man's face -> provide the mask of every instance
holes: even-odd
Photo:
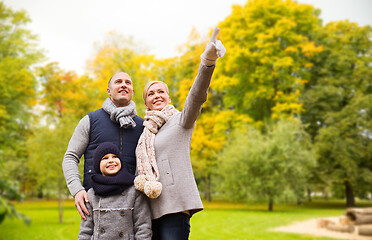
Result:
[[[123,72],[119,72],[114,75],[111,79],[111,80],[107,89],[107,92],[111,99],[114,104],[118,107],[123,107],[129,105],[130,102],[133,96],[134,91],[133,88],[132,81],[128,74],[127,74]]]

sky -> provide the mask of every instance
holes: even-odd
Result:
[[[244,5],[247,0],[2,0],[5,4],[15,10],[23,9],[27,11],[32,22],[26,27],[39,37],[39,46],[45,50],[48,62],[55,61],[59,62],[61,68],[68,71],[74,71],[80,74],[86,73],[86,62],[95,52],[95,43],[102,43],[111,31],[126,37],[132,37],[136,42],[148,50],[148,54],[153,54],[158,58],[169,58],[177,55],[179,47],[186,43],[191,30],[195,28],[203,36],[231,14],[233,4]],[[357,22],[360,26],[372,25],[372,0],[298,0],[299,3],[311,4],[322,11],[320,17],[324,23],[331,21],[343,20],[347,19],[353,22]]]

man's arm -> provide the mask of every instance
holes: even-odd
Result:
[[[75,199],[75,205],[79,213],[84,220],[87,220],[83,212],[89,215],[89,213],[85,206],[85,202],[88,202],[87,194],[82,185],[80,178],[79,170],[78,166],[81,157],[85,151],[88,145],[89,141],[89,136],[90,124],[89,117],[87,114],[79,123],[76,128],[71,138],[62,163],[62,167],[67,185],[72,195]]]

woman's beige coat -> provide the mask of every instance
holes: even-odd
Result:
[[[167,214],[186,211],[189,210],[191,215],[203,209],[203,207],[193,173],[190,157],[190,147],[193,130],[194,130],[195,122],[201,111],[202,104],[207,100],[207,93],[215,66],[208,67],[201,64],[197,76],[184,104],[183,111],[175,114],[161,127],[155,138],[155,149],[157,164],[163,189],[161,195],[155,199],[150,199],[150,206],[153,219],[157,219]]]

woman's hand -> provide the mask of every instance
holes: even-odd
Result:
[[[220,29],[216,27],[213,32],[209,43],[208,43],[206,48],[204,52],[201,56],[201,63],[204,65],[208,66],[215,65],[218,58],[219,57],[223,57],[226,52],[225,48],[220,40],[217,40],[217,36],[220,30]]]

